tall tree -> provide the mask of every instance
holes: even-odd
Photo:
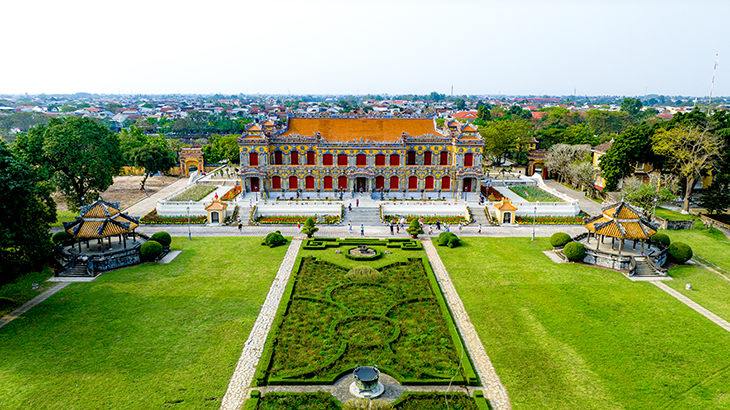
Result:
[[[92,199],[113,184],[113,176],[118,174],[123,164],[123,157],[120,147],[119,136],[103,126],[89,119],[76,117],[53,118],[48,124],[39,125],[33,128],[26,134],[19,136],[13,147],[18,156],[30,164],[40,166],[47,170],[55,187],[63,194],[70,209],[78,210],[84,197]]]
[[[490,122],[486,127],[480,127],[479,131],[485,141],[484,150],[485,154],[491,156],[497,165],[501,165],[504,159],[511,153],[515,153],[519,147],[526,147],[533,133],[533,127],[529,122],[522,120],[514,121],[498,121]]]
[[[486,123],[487,122],[491,120],[491,118],[490,105],[486,104],[479,106],[477,110],[477,116],[479,120]]]
[[[683,212],[689,212],[689,201],[694,189],[695,184],[702,175],[707,173],[714,169],[720,164],[722,151],[724,147],[722,139],[713,133],[690,126],[680,126],[668,130],[662,129],[655,133],[652,139],[654,152],[666,156],[669,169],[685,181]]]
[[[557,144],[550,148],[545,158],[545,164],[551,172],[557,173],[562,181],[570,181],[571,173],[571,169],[573,165],[578,163],[587,162],[590,154],[590,145],[579,145]]]
[[[707,189],[703,191],[700,201],[701,206],[707,210],[711,214],[725,213],[730,206],[730,177],[726,174],[720,174],[714,178],[712,185]]]
[[[466,108],[466,104],[464,99],[460,98],[456,98],[454,101],[454,105],[456,109],[460,110],[464,110]]]
[[[657,162],[652,150],[651,137],[653,134],[653,129],[645,124],[637,127],[631,127],[616,137],[607,152],[601,157],[599,165],[603,179],[606,181],[606,189],[610,191],[616,190],[621,179],[625,177],[633,174],[637,162]]]
[[[172,151],[168,143],[162,135],[148,136],[143,146],[135,148],[130,152],[128,157],[130,161],[134,166],[144,168],[145,170],[144,176],[141,182],[141,189],[144,189],[147,180],[151,175],[162,172],[166,172],[171,168],[177,165],[177,157],[176,153]]]
[[[640,116],[643,105],[641,101],[637,98],[624,98],[621,105],[621,111],[625,112],[634,118],[638,118]]]
[[[656,204],[677,198],[678,186],[678,181],[676,176],[670,174],[662,175],[658,173],[650,174],[648,183],[644,183],[640,178],[635,177],[631,177],[625,180],[624,185],[621,192],[624,199],[629,202],[642,208],[644,218],[651,219]]]
[[[52,189],[42,168],[30,166],[12,154],[7,148],[4,143],[0,143],[0,201],[3,205],[0,209],[0,284],[10,281],[18,274],[26,271],[40,268],[46,260],[52,248],[49,231],[51,225],[56,219],[56,206],[50,195]]]

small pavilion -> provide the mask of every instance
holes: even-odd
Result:
[[[63,223],[65,231],[70,234],[77,240],[79,248],[79,252],[81,252],[81,242],[85,241],[88,249],[90,240],[96,240],[99,245],[100,250],[104,252],[104,238],[108,238],[108,245],[111,250],[112,245],[110,240],[114,236],[118,236],[120,244],[123,240],[125,250],[127,237],[131,234],[133,241],[135,234],[134,230],[139,226],[139,219],[121,212],[119,202],[109,202],[105,201],[100,197],[97,201],[89,205],[81,206],[80,216],[76,217],[75,221]]]
[[[221,201],[216,193],[214,198],[210,204],[204,207],[208,214],[208,224],[217,224],[222,223],[226,219],[228,215],[227,211],[228,203]]]
[[[627,203],[620,201],[620,202],[603,207],[602,214],[589,220],[584,226],[589,232],[586,244],[590,243],[590,237],[592,233],[597,239],[596,250],[598,250],[605,237],[611,237],[612,241],[612,249],[614,249],[615,240],[619,238],[618,253],[620,256],[625,240],[632,240],[633,244],[633,249],[636,249],[637,241],[641,241],[641,252],[644,253],[644,243],[652,237],[658,230],[658,226],[641,217],[641,210]]]
[[[494,205],[496,210],[496,217],[500,224],[505,224],[516,223],[515,211],[517,211],[517,207],[511,203],[511,199],[507,197],[503,197],[502,200]]]

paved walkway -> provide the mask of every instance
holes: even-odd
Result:
[[[489,400],[492,409],[499,410],[510,410],[512,407],[506,390],[495,370],[477,333],[453,284],[450,277],[435,248],[430,240],[423,240],[422,243],[444,295],[466,347],[472,359],[484,390],[485,397]]]
[[[249,396],[251,383],[257,366],[264,349],[265,343],[286,287],[302,242],[300,239],[293,239],[283,260],[247,341],[244,344],[243,350],[221,405],[221,410],[239,410]]]
[[[667,293],[713,322],[730,333],[730,323],[711,312],[690,299],[674,289],[661,282],[653,281],[652,283]]]
[[[14,320],[20,317],[32,308],[44,301],[57,292],[69,285],[72,282],[59,282],[52,286],[48,289],[23,305],[19,308],[0,318],[0,328],[1,328]]]
[[[161,199],[169,195],[175,191],[187,185],[188,179],[186,178],[182,178],[176,181],[144,199],[133,204],[125,209],[124,212],[131,216],[142,217],[157,207],[157,199]]]
[[[592,216],[601,214],[602,210],[602,205],[585,196],[584,192],[573,190],[553,180],[544,180],[545,185],[558,191],[574,199],[578,200],[580,209],[584,212]]]

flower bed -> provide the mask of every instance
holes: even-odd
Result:
[[[242,190],[241,186],[236,186],[230,190],[225,194],[221,197],[221,200],[226,201],[230,201],[234,200],[236,196],[240,194]]]
[[[463,216],[433,216],[411,215],[402,216],[406,219],[406,223],[410,223],[413,219],[419,220],[423,217],[423,224],[436,224],[438,221],[442,224],[455,224],[462,223],[463,226],[471,222]],[[384,215],[383,218],[384,222],[388,223],[392,222],[395,223],[399,223],[401,216],[394,215]]]
[[[146,224],[184,224],[188,223],[188,218],[187,216],[174,216],[170,217],[157,215],[156,208],[140,219],[140,222]],[[190,216],[189,221],[192,224],[203,224],[207,222],[207,216]]]
[[[573,217],[545,216],[536,217],[534,222],[538,225],[580,225],[584,223],[584,217],[588,215],[582,213],[577,216]],[[533,217],[516,216],[516,224],[524,224],[528,225],[533,224]]]
[[[490,200],[488,201],[498,201],[502,200],[503,196],[500,192],[493,187],[484,187],[483,185],[482,190],[482,194]]]
[[[217,186],[211,185],[195,185],[172,198],[168,201],[200,201],[216,189],[217,189]]]
[[[564,202],[564,201],[553,195],[535,186],[514,186],[509,188],[509,189],[530,202]]]
[[[257,218],[255,222],[259,224],[292,224],[303,223],[312,216],[292,215],[287,215],[285,216],[261,216]],[[342,218],[339,216],[334,215],[332,216],[326,215],[328,216],[324,216],[324,224],[335,224],[340,222]]]

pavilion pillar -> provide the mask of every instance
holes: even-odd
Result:
[[[618,254],[620,255],[621,253],[624,240],[625,239],[621,238],[619,243]]]
[[[597,239],[596,242],[597,242],[596,249],[597,250],[599,250],[600,245],[602,240],[602,237],[601,240]]]
[[[644,245],[645,241],[643,240],[642,239],[641,246],[641,252],[643,256],[644,253]]]
[[[637,249],[636,248],[636,239],[633,239],[633,250]]]
[[[615,248],[615,237],[612,237],[611,247],[613,251]]]
[[[80,241],[78,242],[79,248],[79,253],[83,252],[82,251],[81,247],[81,243]]]
[[[586,244],[589,244],[590,242],[591,232],[588,232]]]

